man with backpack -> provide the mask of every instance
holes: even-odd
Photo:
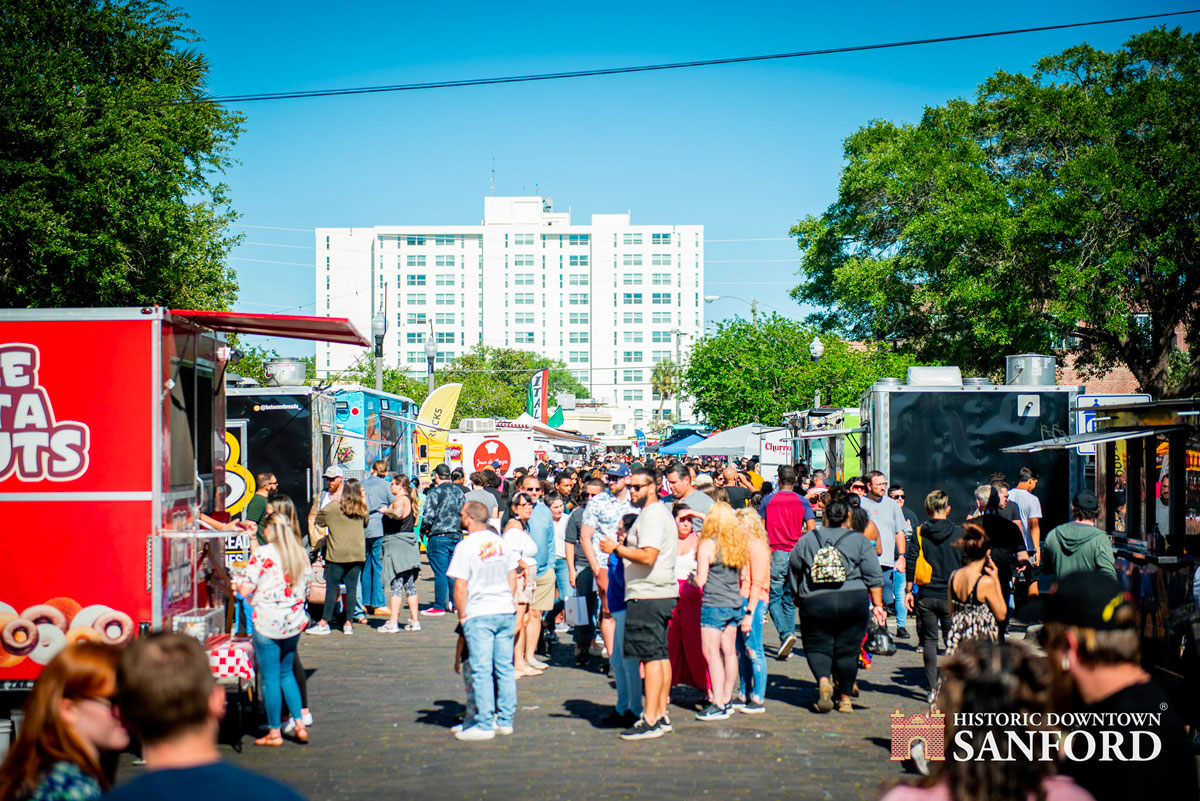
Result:
[[[816,710],[824,714],[835,708],[834,697],[837,693],[837,711],[844,713],[852,712],[851,694],[858,668],[859,647],[867,630],[868,614],[863,595],[870,597],[871,613],[877,625],[886,625],[887,615],[882,600],[883,578],[873,543],[862,534],[850,528],[850,505],[839,497],[826,505],[823,526],[803,537],[790,555],[787,577],[789,587],[800,613],[800,625],[806,659],[818,683],[819,695]]]
[[[926,496],[925,507],[929,519],[919,526],[915,536],[915,552],[906,563],[906,586],[905,603],[908,610],[915,612],[921,622],[920,626],[924,665],[931,703],[936,690],[938,673],[937,667],[939,624],[942,632],[949,632],[951,614],[948,595],[950,574],[962,566],[962,551],[954,545],[964,534],[963,529],[949,520],[950,506],[948,494],[937,488]],[[913,597],[914,586],[920,586],[919,597]]]

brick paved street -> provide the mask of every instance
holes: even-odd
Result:
[[[739,797],[841,799],[878,799],[881,784],[902,776],[901,763],[889,762],[888,715],[897,707],[907,714],[923,709],[922,669],[910,639],[893,658],[877,658],[873,671],[859,673],[861,694],[851,715],[813,713],[816,691],[800,649],[786,663],[770,659],[766,714],[738,715],[724,722],[700,723],[694,719],[694,704],[669,708],[675,732],[661,739],[628,743],[595,724],[616,699],[611,682],[598,672],[574,668],[570,644],[558,645],[545,675],[519,680],[515,735],[481,743],[457,743],[448,731],[463,708],[463,684],[453,670],[454,618],[422,618],[423,631],[390,635],[375,632],[380,618],[348,637],[337,632],[327,637],[302,637],[301,648],[315,720],[308,747],[288,741],[282,749],[257,749],[246,736],[241,754],[224,745],[223,751],[232,762],[290,782],[312,799],[365,799],[386,795],[412,799],[571,799]],[[423,601],[433,597],[427,565],[420,586]],[[768,654],[777,641],[768,620]],[[121,777],[128,778],[139,769],[125,765]]]

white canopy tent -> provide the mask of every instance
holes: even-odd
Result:
[[[756,423],[750,423],[721,432],[688,447],[686,455],[695,457],[714,456],[731,458],[754,457],[759,456],[759,432],[779,428]]]

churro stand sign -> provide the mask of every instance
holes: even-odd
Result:
[[[473,460],[474,469],[477,471],[496,461],[500,463],[497,470],[500,475],[506,474],[511,464],[511,455],[507,446],[501,440],[488,438],[478,445],[474,453]]]

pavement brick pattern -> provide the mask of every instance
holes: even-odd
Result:
[[[568,634],[553,651],[550,668],[541,676],[519,680],[515,735],[480,743],[456,742],[448,730],[464,708],[462,678],[452,671],[455,617],[422,618],[423,631],[384,635],[373,630],[385,621],[377,617],[348,637],[338,631],[327,637],[303,636],[300,645],[315,722],[307,747],[288,740],[283,748],[255,748],[248,730],[238,754],[225,742],[221,750],[231,762],[290,783],[311,799],[518,799],[522,801],[634,799],[761,798],[876,799],[886,784],[905,776],[901,763],[889,761],[889,715],[898,708],[906,715],[926,709],[921,660],[912,640],[896,641],[900,649],[894,657],[876,657],[873,671],[859,671],[860,694],[852,714],[813,712],[817,693],[800,646],[789,661],[770,661],[765,715],[736,714],[727,721],[700,723],[693,718],[697,705],[672,703],[669,711],[675,732],[655,741],[626,742],[596,724],[616,700],[612,682],[599,672],[574,667]],[[432,597],[431,573],[425,564],[419,589],[423,601]],[[125,760],[120,776],[126,779],[139,771]],[[768,655],[774,650],[774,629],[768,622]]]

